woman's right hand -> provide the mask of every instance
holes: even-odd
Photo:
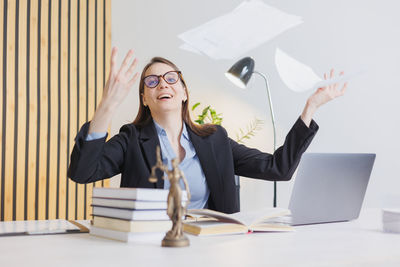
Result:
[[[104,88],[102,98],[91,121],[88,133],[89,134],[93,132],[102,133],[107,132],[109,124],[116,109],[126,97],[139,75],[140,74],[134,72],[137,62],[136,58],[131,62],[133,55],[133,49],[129,50],[119,69],[116,66],[116,59],[118,50],[115,46],[112,50],[111,55],[110,71],[108,79]]]
[[[135,58],[129,66],[129,63],[132,58],[134,53],[132,49],[129,50],[124,59],[119,69],[117,71],[116,61],[118,50],[115,46],[112,50],[111,55],[110,71],[109,76],[103,91],[103,97],[102,95],[101,105],[106,105],[110,107],[108,108],[114,109],[121,104],[129,92],[131,88],[139,76],[138,72],[134,73],[135,68],[137,64],[137,59]]]

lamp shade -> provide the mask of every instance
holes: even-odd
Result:
[[[245,88],[251,77],[253,73],[255,65],[254,59],[250,57],[245,57],[236,62],[225,74],[226,77],[232,82],[236,85],[241,88]]]

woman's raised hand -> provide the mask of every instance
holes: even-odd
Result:
[[[343,83],[345,84],[339,89],[339,83],[337,83],[324,87],[318,88],[316,92],[312,95],[309,97],[308,102],[316,108],[317,108],[326,103],[340,96],[344,95],[345,92],[347,87],[347,83]],[[331,80],[334,76],[334,69],[331,69],[329,77]],[[324,75],[324,79],[326,80],[328,79],[328,75],[326,72]],[[341,71],[339,75],[343,75],[345,73]]]
[[[134,73],[137,64],[137,60],[135,57],[132,62],[132,58],[134,53],[132,49],[128,51],[119,69],[117,69],[116,62],[118,50],[115,46],[112,50],[111,55],[110,71],[109,76],[104,89],[102,99],[102,104],[105,104],[111,108],[116,108],[125,98],[129,92],[131,88],[139,76],[138,72]]]
[[[116,66],[117,49],[115,46],[112,50],[111,54],[110,73],[104,89],[101,101],[91,121],[88,133],[96,132],[101,133],[107,132],[109,124],[116,109],[126,97],[139,75],[138,72],[134,73],[137,62],[136,57],[132,62],[133,54],[133,49],[129,50],[119,69]]]
[[[325,87],[318,88],[308,99],[305,107],[302,114],[301,113],[301,118],[308,127],[311,122],[313,116],[316,110],[322,105],[340,96],[344,95],[347,87],[347,83],[344,83],[342,87],[339,90],[339,82]],[[334,69],[331,69],[330,73],[329,78],[334,78]],[[324,73],[324,80],[328,79],[328,74]],[[341,72],[339,75],[343,75],[345,73]]]

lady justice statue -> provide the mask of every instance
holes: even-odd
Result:
[[[168,166],[163,164],[161,158],[160,148],[161,147],[157,146],[156,154],[157,156],[157,160],[156,165],[152,167],[151,174],[149,181],[153,183],[157,182],[156,170],[158,169],[166,173],[167,177],[163,175],[162,179],[168,179],[170,183],[170,186],[167,203],[167,213],[172,222],[173,222],[172,229],[167,232],[166,235],[162,241],[162,246],[167,247],[180,247],[189,246],[189,239],[184,235],[183,231],[182,218],[186,213],[186,209],[191,197],[188,184],[183,172],[178,168],[179,160],[176,158],[172,160],[172,170],[168,170]],[[182,207],[182,191],[180,185],[180,179],[182,179],[187,193],[187,198],[186,205]]]

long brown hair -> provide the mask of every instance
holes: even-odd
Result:
[[[161,63],[166,64],[172,67],[175,71],[180,71],[178,67],[173,63],[165,58],[159,57],[154,57],[144,68],[141,75],[140,79],[139,88],[139,96],[140,104],[138,113],[133,123],[134,124],[139,127],[142,127],[146,125],[151,122],[152,118],[150,110],[147,106],[144,106],[143,101],[144,87],[145,87],[143,79],[148,68],[156,63]],[[180,74],[180,80],[185,90],[187,96],[187,100],[182,102],[182,119],[189,127],[194,133],[200,136],[209,136],[217,130],[216,126],[212,124],[205,124],[201,125],[194,123],[191,119],[189,111],[189,95],[186,84],[183,78],[182,74]]]

